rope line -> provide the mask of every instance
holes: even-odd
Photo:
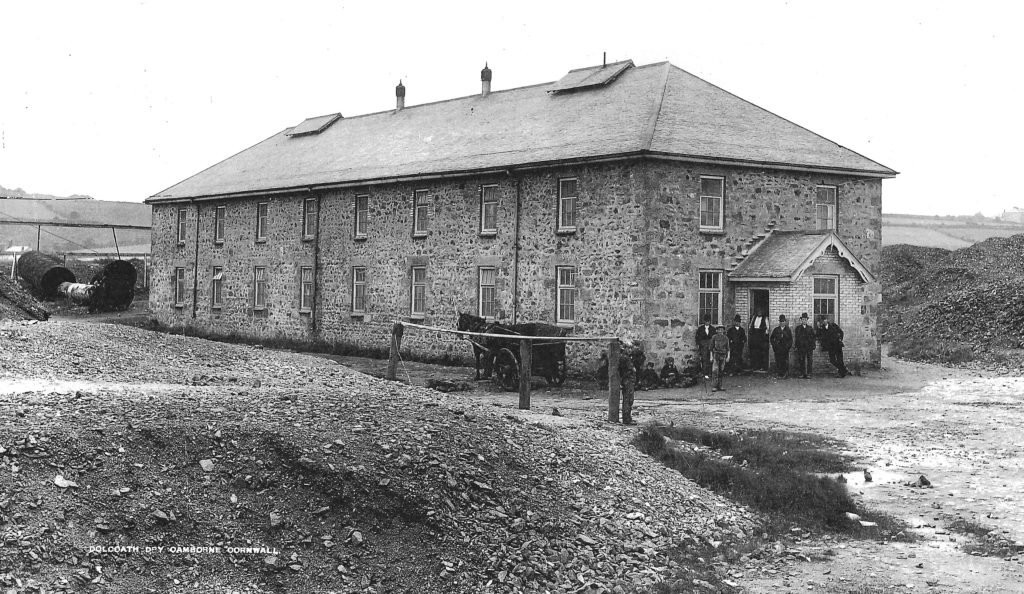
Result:
[[[528,336],[517,334],[498,334],[474,332],[427,326],[399,320],[392,320],[393,323],[399,323],[405,326],[434,331],[443,332],[465,336],[471,336],[517,340],[529,340],[533,341],[542,340],[552,341],[545,344],[555,344],[563,342],[595,342],[616,340],[617,336],[581,337],[534,336]]]

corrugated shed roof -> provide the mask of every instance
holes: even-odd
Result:
[[[775,231],[753,246],[748,255],[729,275],[731,281],[794,281],[820,256],[828,249],[833,248],[860,274],[864,282],[874,282],[874,277],[866,267],[859,261],[834,232],[828,231]]]
[[[151,197],[149,201],[247,193],[493,169],[650,152],[671,155],[846,170],[890,177],[895,172],[736,97],[668,63],[626,68],[610,84],[570,93],[550,93],[553,83],[493,92],[487,98],[478,95],[339,120],[317,134],[289,137],[290,128]]]

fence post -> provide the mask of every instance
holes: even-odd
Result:
[[[390,346],[390,357],[386,375],[386,379],[393,381],[396,379],[397,367],[399,359],[399,352],[402,336],[404,332],[404,327],[401,322],[397,322],[393,325]]]
[[[608,388],[609,392],[608,409],[608,422],[619,423],[620,399],[620,378],[619,373],[620,343],[616,338],[609,342],[608,349]]]
[[[520,340],[520,353],[521,365],[519,381],[519,409],[524,410],[529,410],[531,406],[531,386],[532,364],[532,351],[533,341],[527,338],[524,338]]]

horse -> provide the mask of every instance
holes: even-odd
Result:
[[[481,380],[480,369],[481,358],[484,357],[485,361],[485,378],[489,377],[491,372],[495,349],[492,348],[491,343],[493,339],[485,338],[481,338],[478,340],[469,339],[472,344],[475,358],[476,380]],[[464,331],[486,333],[490,330],[493,324],[488,324],[485,319],[468,313],[459,313],[457,325],[457,330]]]

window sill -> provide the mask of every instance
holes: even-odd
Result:
[[[187,242],[179,240],[177,243],[177,246],[179,247],[183,247],[187,244],[185,243]]]
[[[554,324],[558,327],[563,328],[574,328],[575,326],[575,322],[559,321]]]
[[[301,310],[301,308],[298,312],[300,316],[311,316],[312,314],[312,310]]]
[[[267,243],[267,239],[265,238],[259,239],[259,238],[254,240],[254,243],[259,244]]]
[[[175,303],[173,306],[174,308],[178,309],[182,309],[186,306],[185,305],[184,303]]]
[[[413,233],[412,236],[413,239],[422,239],[426,238],[429,234],[428,232],[421,232],[417,233]]]
[[[409,320],[412,322],[422,322],[425,318],[425,314],[415,314],[409,316]]]
[[[368,235],[356,235],[353,237],[354,241],[360,242],[364,242],[368,239]]]
[[[571,228],[560,228],[555,231],[556,235],[574,235],[577,231],[576,226]]]
[[[214,240],[213,244],[215,248],[216,247],[222,247],[224,244],[225,243],[223,239],[219,240]]]
[[[315,235],[309,236],[305,235],[301,237],[301,241],[306,242],[310,242],[315,240],[316,236]]]
[[[212,305],[210,310],[214,313],[220,313],[222,309],[222,305]]]
[[[713,228],[701,227],[698,232],[702,234],[721,235],[725,234],[724,228]]]
[[[356,318],[361,320],[366,316],[366,312],[350,312],[350,317],[352,318]]]
[[[493,238],[497,237],[498,232],[495,230],[493,231],[481,231],[479,235],[483,238]]]

